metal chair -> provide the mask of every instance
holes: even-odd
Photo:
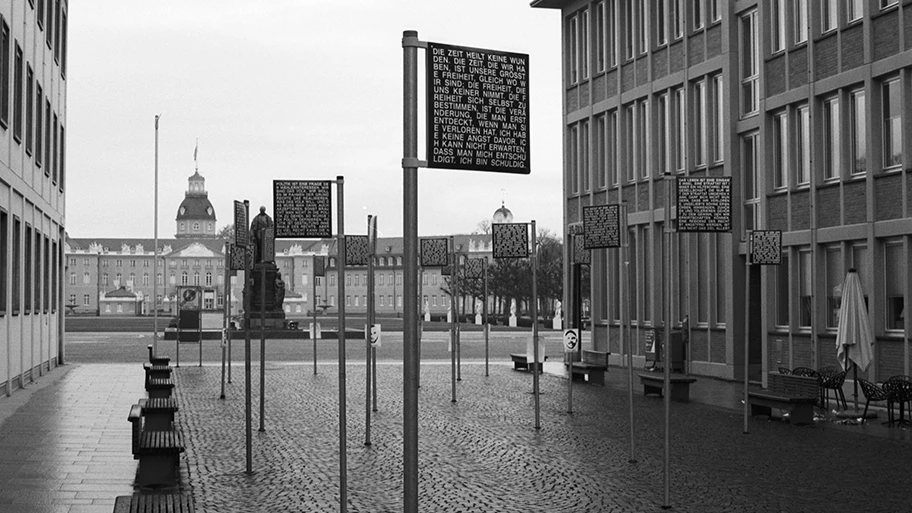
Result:
[[[810,377],[814,377],[814,378],[818,377],[818,372],[815,370],[808,367],[797,367],[791,370],[791,375]]]
[[[865,407],[861,422],[864,423],[870,402],[875,402],[884,401],[888,398],[886,392],[879,386],[867,380],[858,377],[858,382],[861,386],[863,394],[866,400]],[[892,408],[888,403],[888,422],[892,420]]]
[[[778,372],[783,375],[790,375],[792,372],[789,368],[785,367],[778,367]]]
[[[910,410],[912,410],[912,381],[906,376],[893,376],[884,383],[883,387],[888,405],[888,410],[891,410],[893,402],[899,405],[900,416],[897,420],[892,414],[888,423],[892,425],[895,423],[899,425],[908,424],[912,424],[910,421],[905,419],[905,404],[910,402]]]
[[[847,410],[847,405],[843,390],[843,386],[846,376],[846,371],[836,371],[835,367],[822,369],[819,373],[819,381],[823,398],[823,405],[828,411],[828,396],[829,390],[833,390],[835,399],[837,400],[837,407],[840,401],[844,410]]]

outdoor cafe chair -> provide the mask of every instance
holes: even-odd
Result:
[[[883,389],[886,395],[886,399],[888,404],[888,409],[891,409],[893,403],[898,403],[900,414],[899,419],[891,418],[888,423],[892,425],[895,423],[899,425],[908,424],[912,424],[911,422],[905,419],[905,405],[908,401],[912,409],[912,380],[909,380],[907,376],[893,376],[886,381],[883,385]]]
[[[847,410],[847,405],[843,390],[843,386],[846,376],[846,371],[836,371],[835,367],[831,367],[820,370],[819,379],[821,390],[823,397],[823,405],[828,410],[828,397],[830,389],[834,391],[834,396],[837,401],[837,407],[840,401],[844,410]]]
[[[879,386],[867,380],[858,377],[858,382],[861,386],[863,394],[866,400],[865,407],[861,422],[864,423],[870,402],[875,402],[884,401],[888,398],[886,392]],[[892,407],[888,402],[888,422],[892,421]]]
[[[797,367],[791,370],[791,375],[811,377],[818,378],[818,372],[813,369],[806,367]]]
[[[778,367],[778,372],[783,375],[790,375],[792,372],[789,368],[785,367]]]

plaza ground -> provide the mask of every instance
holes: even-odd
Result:
[[[541,429],[535,431],[531,374],[513,371],[507,354],[524,351],[526,334],[496,334],[487,377],[478,338],[466,337],[456,403],[451,402],[451,372],[444,334],[429,336],[423,349],[419,413],[420,511],[592,512],[662,511],[663,493],[663,401],[643,395],[637,382],[634,391],[636,464],[631,462],[627,369],[610,368],[605,387],[574,384],[572,414],[568,414],[568,381],[561,374],[559,340],[546,341],[549,363],[541,380]],[[780,419],[750,418],[750,435],[742,434],[741,385],[701,377],[691,392],[692,402],[672,404],[671,511],[903,511],[912,508],[908,492],[912,487],[912,429],[883,427],[879,418],[859,427],[822,418],[810,426],[798,427]],[[243,345],[235,345],[233,376],[224,400],[219,399],[221,374],[218,342],[204,348],[203,366],[198,366],[196,345],[174,374],[180,408],[178,416],[188,450],[182,457],[179,491],[191,494],[198,511],[339,511],[339,366],[331,344],[318,347],[318,370],[314,375],[311,345],[267,341],[265,432],[259,433],[259,358],[253,364],[253,475],[245,471]],[[0,482],[8,483],[0,493],[0,510],[11,512],[111,512],[115,496],[150,492],[133,486],[136,463],[130,452],[129,406],[144,395],[142,365],[147,339],[138,334],[101,334],[74,340],[68,347],[68,363],[0,402]],[[348,512],[402,511],[402,376],[400,336],[391,335],[378,365],[378,411],[371,421],[371,445],[366,447],[364,341],[350,341],[346,368]],[[174,342],[161,348],[173,358]],[[99,363],[106,353],[115,363]]]

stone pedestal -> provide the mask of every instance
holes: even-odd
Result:
[[[481,325],[482,323],[482,318],[481,314],[476,314],[475,317],[475,324],[477,325]]]
[[[424,314],[424,321],[427,322],[431,322],[431,317],[430,313],[426,311]]]
[[[281,306],[276,304],[276,277],[278,270],[275,264],[271,262],[255,264],[251,272],[251,278],[253,282],[251,289],[252,298],[247,304],[251,305],[249,316],[251,329],[259,329],[261,325],[268,329],[284,329],[285,321],[285,313]],[[264,295],[262,290],[265,285],[265,323],[261,322]],[[263,280],[263,271],[265,267],[265,280]]]
[[[509,326],[512,327],[516,327],[517,325],[517,319],[515,315],[511,315],[509,318]]]
[[[552,321],[552,328],[556,330],[562,329],[562,320],[559,316],[555,316]]]

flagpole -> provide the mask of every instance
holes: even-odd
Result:
[[[158,307],[157,303],[158,289],[158,267],[159,263],[158,242],[158,157],[159,135],[159,122],[161,115],[159,114],[155,116],[155,142],[154,165],[154,258],[153,274],[154,272],[152,307],[153,305],[153,335],[152,339],[153,351],[153,356],[158,356],[157,346],[158,344]]]

